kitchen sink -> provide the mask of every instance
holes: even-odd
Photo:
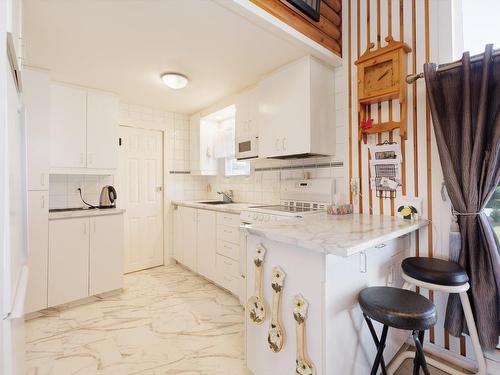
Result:
[[[231,204],[231,202],[217,201],[202,201],[197,203],[206,204],[214,205],[227,204]]]

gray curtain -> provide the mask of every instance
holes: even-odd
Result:
[[[483,61],[472,63],[468,53],[463,54],[461,67],[447,70],[437,71],[436,64],[425,64],[424,71],[429,105],[446,187],[452,204],[457,213],[461,237],[461,250],[458,263],[465,268],[470,278],[469,296],[475,317],[481,344],[485,350],[496,348],[500,331],[500,262],[499,243],[483,210],[491,197],[500,179],[500,57],[494,58],[492,45],[487,45]],[[450,295],[446,313],[445,326],[452,335],[458,336],[467,330],[459,300],[457,295]]]

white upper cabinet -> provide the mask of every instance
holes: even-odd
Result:
[[[114,95],[106,93],[94,91],[88,91],[87,96],[87,168],[96,168],[115,169],[118,165],[118,111],[119,103],[118,98]]]
[[[48,72],[26,68],[23,72],[23,97],[26,110],[26,128],[27,150],[27,190],[48,190],[49,182],[49,171],[50,145],[49,141],[50,127],[50,99],[49,76]]]
[[[50,137],[51,141],[50,154],[50,168],[78,168],[101,169],[117,169],[118,153],[118,98],[112,94],[65,85],[59,84],[52,84],[50,90]]]
[[[256,85],[244,91],[237,96],[235,104],[236,105],[235,124],[236,140],[258,136],[258,89]]]
[[[84,89],[63,85],[55,84],[51,84],[50,89],[50,137],[51,141],[50,150],[50,167],[75,168],[86,168],[86,101],[87,93]]]
[[[204,175],[217,175],[217,160],[214,153],[214,141],[216,132],[216,128],[213,122],[202,119],[199,113],[190,116],[190,170],[191,174]]]
[[[284,158],[305,155],[335,155],[335,149],[334,75],[333,71],[313,57],[307,56],[279,69],[261,81],[258,86],[259,144],[259,157],[280,157]]]

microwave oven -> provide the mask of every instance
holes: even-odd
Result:
[[[258,157],[258,136],[247,136],[236,139],[236,159],[241,160],[256,158]]]

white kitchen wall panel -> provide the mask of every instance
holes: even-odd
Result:
[[[87,96],[87,168],[93,168],[116,169],[118,166],[118,115],[119,101],[116,95],[95,91],[88,91]]]
[[[49,185],[50,145],[50,94],[49,75],[47,71],[25,68],[23,72],[23,95],[26,111],[27,165],[27,186],[28,190],[48,190]]]
[[[58,84],[50,84],[50,137],[51,141],[50,154],[50,167],[73,168],[86,168],[86,99],[87,95],[86,90],[79,88]]]
[[[25,303],[25,312],[28,313],[43,309],[48,306],[47,294],[48,260],[48,236],[49,232],[48,221],[49,197],[48,191],[28,191],[28,242],[29,254],[28,258],[29,276],[28,284]]]
[[[54,306],[83,298],[89,296],[89,244],[90,236],[89,219],[86,217],[63,220],[55,220],[49,221],[49,255],[48,278],[48,306]]]
[[[89,294],[93,295],[121,288],[123,287],[123,271],[124,267],[123,256],[124,243],[123,228],[123,215],[109,215],[105,216],[90,217],[90,226],[89,279]]]

